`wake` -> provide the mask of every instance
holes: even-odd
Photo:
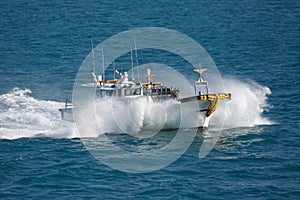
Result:
[[[5,94],[0,95],[0,139],[15,139],[25,137],[34,137],[41,136],[45,137],[62,138],[72,138],[76,137],[76,132],[73,123],[66,122],[61,120],[59,111],[57,110],[65,105],[62,102],[48,101],[36,99],[30,96],[32,90],[15,88],[9,92]]]

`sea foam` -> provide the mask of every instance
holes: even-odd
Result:
[[[63,107],[65,103],[60,102],[41,100],[34,98],[30,96],[32,90],[15,88],[7,93],[0,95],[0,139],[15,139],[25,137],[34,137],[41,136],[57,138],[72,138],[77,136],[73,123],[62,121],[58,109]]]

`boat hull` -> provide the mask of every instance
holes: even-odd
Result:
[[[73,113],[73,108],[61,108],[63,109],[59,109],[59,110],[61,114],[61,118],[66,121],[74,122]]]
[[[207,128],[209,125],[210,117],[205,116],[206,111],[209,104],[209,100],[202,101],[195,99],[192,101],[181,102],[175,99],[164,101],[147,102],[147,98],[142,98],[130,99],[115,99],[112,104],[110,99],[103,101],[99,101],[95,111],[96,111],[97,119],[101,119],[101,124],[103,124],[105,132],[131,132],[132,122],[135,126],[139,126],[133,131],[140,130],[145,130],[149,131],[154,130],[165,130],[188,129],[200,129]],[[74,109],[79,109],[75,107],[67,107],[58,110],[61,112],[61,118],[64,120],[73,122],[74,120],[73,115]],[[116,127],[120,128],[119,131]],[[106,106],[108,105],[114,105],[112,106]]]

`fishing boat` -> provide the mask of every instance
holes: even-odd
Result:
[[[94,87],[96,92],[96,98],[99,100],[114,98],[114,99],[127,100],[125,101],[119,101],[119,103],[128,103],[128,100],[132,102],[138,99],[146,99],[148,104],[158,103],[168,101],[172,101],[176,102],[176,105],[180,106],[192,104],[197,105],[197,108],[193,107],[194,110],[190,110],[186,115],[192,115],[197,118],[202,118],[200,123],[196,128],[194,124],[184,126],[184,128],[195,128],[199,129],[208,128],[210,119],[213,114],[216,110],[220,101],[231,98],[231,93],[209,93],[208,83],[203,78],[202,73],[206,71],[206,69],[201,69],[201,65],[199,63],[199,67],[193,71],[199,74],[199,79],[194,82],[194,95],[189,97],[181,98],[179,96],[180,91],[176,88],[166,86],[161,82],[151,80],[156,75],[151,73],[151,68],[147,69],[146,77],[146,81],[139,81],[129,80],[128,72],[120,73],[116,68],[113,72],[120,77],[105,81],[101,75],[97,77],[93,71],[91,72],[93,80],[91,83],[82,84],[82,87]],[[73,121],[72,112],[76,107],[68,100],[66,100],[65,107],[60,109],[62,120]],[[166,130],[173,127],[166,126]]]
[[[95,89],[95,100],[99,101],[114,100],[114,110],[120,113],[124,112],[120,109],[129,105],[144,100],[140,103],[147,103],[144,106],[144,110],[154,105],[161,104],[161,108],[167,105],[171,105],[171,108],[166,109],[166,110],[161,117],[159,113],[154,112],[154,116],[143,116],[138,119],[140,128],[137,130],[166,129],[187,128],[194,128],[199,129],[208,128],[211,117],[216,110],[220,101],[232,98],[230,93],[210,93],[209,90],[208,82],[204,80],[202,74],[208,69],[202,69],[200,63],[193,71],[199,74],[199,79],[194,82],[194,95],[180,97],[180,89],[174,87],[166,86],[162,81],[153,81],[153,77],[157,74],[152,74],[151,69],[147,68],[144,81],[140,80],[137,50],[134,37],[136,64],[138,80],[135,80],[133,74],[133,59],[132,48],[130,47],[132,74],[131,80],[129,80],[128,72],[121,72],[116,69],[114,62],[113,63],[114,70],[112,79],[105,80],[104,63],[104,52],[102,47],[102,75],[95,76],[95,59],[93,43],[91,39],[92,51],[92,68],[91,73],[92,77],[92,81],[89,83],[82,84],[81,87],[91,87]],[[74,121],[73,115],[74,108],[79,110],[82,105],[73,105],[71,101],[66,100],[64,108],[59,109],[63,120]],[[123,116],[118,118],[116,113],[112,118],[118,121],[115,126],[120,126],[119,121],[124,121],[125,124],[127,116]],[[107,110],[102,110],[100,114],[105,115],[104,124],[108,121],[113,121],[108,119],[111,112]],[[163,119],[165,123],[161,123],[161,126],[157,126],[158,123],[150,123],[158,119]],[[183,118],[187,118],[191,120],[183,120],[186,122],[183,126],[179,125]],[[170,104],[163,104],[166,102],[173,102]],[[168,121],[168,118],[172,118],[172,122]],[[146,115],[144,111],[142,115]],[[125,126],[131,126],[126,124]],[[127,132],[125,129],[121,129]]]

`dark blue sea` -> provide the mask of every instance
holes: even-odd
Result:
[[[196,1],[69,1],[4,0],[0,2],[0,199],[89,199],[300,199],[300,194],[300,99],[300,2],[296,0],[236,1]],[[64,100],[72,97],[73,86],[77,72],[85,58],[91,51],[91,38],[96,46],[108,38],[121,32],[142,27],[160,27],[180,32],[197,41],[209,54],[220,71],[226,91],[232,93],[232,100],[227,102],[224,128],[217,143],[209,154],[203,158],[199,158],[199,149],[203,141],[203,131],[198,131],[193,142],[181,157],[169,165],[161,169],[144,173],[127,173],[107,166],[94,157],[86,147],[82,138],[78,137],[73,123],[62,121],[58,109],[64,106]],[[161,137],[134,140],[123,134],[112,136],[115,141],[121,141],[126,147],[150,148],[158,144],[164,144],[164,137],[172,137],[172,131],[160,133]],[[196,78],[184,65],[177,69],[185,76]],[[141,64],[149,62],[142,51],[138,58]],[[165,61],[167,56],[155,57],[156,61]]]

